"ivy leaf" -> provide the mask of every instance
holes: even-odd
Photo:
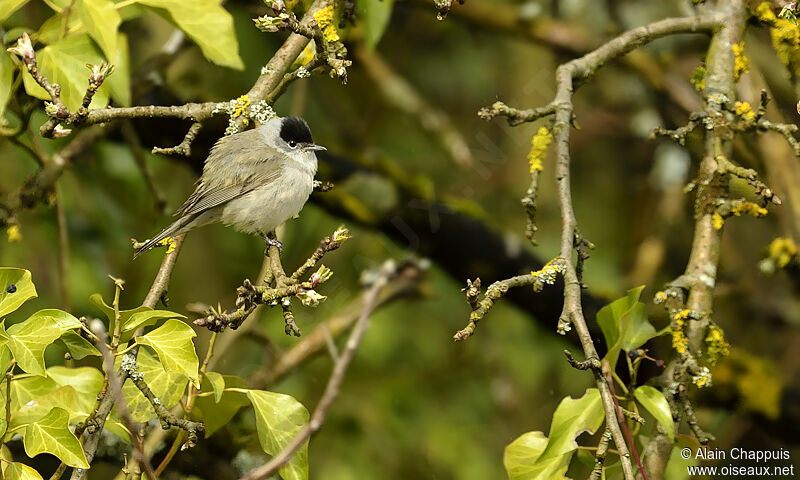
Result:
[[[69,413],[61,408],[53,408],[49,413],[35,423],[29,424],[26,428],[23,442],[26,454],[31,458],[41,453],[49,453],[54,455],[67,465],[79,468],[89,468],[83,450],[79,441],[69,429]]]
[[[111,63],[117,54],[117,33],[121,20],[120,16],[114,4],[111,0],[78,0],[76,7],[82,21],[86,27],[89,34],[100,47],[109,63]]]
[[[215,402],[219,403],[223,394],[223,391],[225,387],[225,381],[224,376],[216,372],[205,372],[204,374],[209,381],[213,389]]]
[[[9,99],[12,93],[14,68],[10,55],[0,52],[0,120],[2,118]]]
[[[185,316],[174,312],[163,310],[146,310],[133,313],[122,321],[121,334],[120,342],[126,342],[132,337],[138,328],[153,325],[159,320],[164,319],[185,319]]]
[[[28,2],[28,0],[0,0],[0,22],[4,21],[16,11]]]
[[[235,33],[232,15],[220,5],[220,0],[194,0],[190,2],[183,0],[138,0],[139,4],[166,10],[174,23],[195,42],[199,45],[205,57],[216,64],[227,67],[241,70],[245,67],[238,53],[238,43]]]
[[[0,270],[0,317],[12,312],[21,306],[27,300],[37,297],[37,293],[34,285],[31,279],[31,273],[27,270],[16,268],[10,268],[2,267]]]
[[[48,45],[57,42],[62,39],[63,16],[57,13],[43,22],[36,33],[38,42]],[[86,28],[78,15],[70,15],[69,19],[67,23],[67,28],[71,35],[86,33]]]
[[[635,389],[634,394],[636,399],[662,426],[671,440],[675,441],[674,423],[669,405],[663,393],[654,387],[646,385],[642,385]]]
[[[626,296],[616,300],[600,309],[597,314],[597,319],[608,347],[608,352],[604,358],[609,361],[612,371],[615,369],[621,350],[628,351],[639,347],[659,334],[648,320],[645,304],[638,301],[645,285],[627,291]]]
[[[5,339],[10,350],[21,369],[28,373],[45,376],[44,354],[45,348],[69,330],[82,327],[80,321],[69,313],[54,309],[39,310],[26,320],[9,327],[6,334],[0,322],[0,336]]]
[[[144,380],[154,394],[166,408],[171,408],[179,402],[185,391],[188,382],[185,376],[181,374],[167,372],[159,361],[147,350],[141,348],[137,356],[137,371],[143,374]],[[125,382],[122,389],[123,397],[133,418],[138,422],[144,423],[157,418],[150,403],[132,382]],[[116,359],[116,368],[118,369],[121,362],[122,356]]]
[[[11,407],[12,411],[17,411],[27,404],[35,399],[43,396],[60,387],[54,380],[48,377],[34,376],[30,377],[16,378],[12,381],[11,388]]]
[[[528,469],[532,469],[535,465],[537,460],[545,449],[548,443],[548,439],[543,432],[537,431],[533,431],[523,434],[506,447],[504,451],[503,463],[510,479],[527,478]]]
[[[206,427],[205,434],[205,438],[209,437],[220,428],[229,422],[240,409],[250,404],[247,396],[243,393],[231,391],[224,391],[218,403],[212,396],[200,397],[196,397],[195,403],[191,413],[193,417],[197,420],[203,421]],[[250,387],[245,380],[236,376],[223,375],[225,387],[247,389]],[[205,383],[202,386],[202,391],[206,392],[214,390]]]
[[[87,87],[90,71],[86,68],[86,64],[98,64],[103,63],[104,59],[87,34],[77,34],[68,36],[36,52],[38,66],[48,80],[61,86],[61,97],[65,105],[74,112],[81,104]],[[23,73],[23,83],[28,94],[39,99],[50,100],[49,94],[40,86],[34,80],[26,69]],[[108,104],[108,86],[104,84],[96,92],[91,103],[90,109],[103,108]]]
[[[114,73],[110,76],[106,78],[105,83],[108,84],[110,95],[116,103],[122,106],[131,106],[130,64],[128,40],[125,34],[119,33],[117,40],[117,49],[114,55],[109,60],[115,67]]]
[[[199,386],[198,377],[199,360],[192,339],[197,335],[190,326],[179,320],[168,320],[161,326],[142,336],[136,337],[135,343],[151,347],[157,354],[166,371],[184,374],[194,385]]]
[[[44,395],[29,401],[13,413],[10,426],[13,428],[18,426],[32,423],[37,421],[42,418],[54,408],[64,409],[70,416],[70,421],[76,422],[85,419],[88,415],[91,407],[85,408],[82,404],[77,391],[71,386],[67,385],[58,388]]]
[[[247,394],[255,410],[259,441],[264,451],[273,456],[281,452],[309,420],[309,414],[306,408],[294,398],[288,395],[258,390],[249,390]],[[306,480],[308,476],[308,440],[295,453],[289,461],[279,471],[280,477],[284,480]]]
[[[109,332],[113,332],[115,329],[115,322],[116,324],[114,308],[105,303],[102,297],[98,292],[89,297],[90,302],[103,312],[109,321]],[[128,310],[120,310],[120,320],[123,326],[133,314],[141,312],[151,311],[153,309],[144,305],[136,308]]]
[[[69,330],[62,335],[59,339],[64,345],[74,359],[80,360],[88,356],[101,356],[101,353],[87,340],[73,330]]]
[[[357,2],[358,15],[362,19],[365,32],[365,42],[368,49],[373,50],[379,42],[385,31],[389,23],[393,8],[394,0],[369,0]]]
[[[42,478],[36,470],[29,466],[19,462],[12,462],[7,464],[3,472],[5,480],[42,480]]]
[[[604,412],[600,395],[598,389],[588,389],[582,398],[576,399],[566,397],[559,404],[553,416],[549,439],[541,432],[529,432],[519,437],[506,447],[504,454],[504,465],[511,480],[525,480],[561,478],[566,472],[573,454],[577,449],[576,437],[585,431],[593,434],[604,421]]]
[[[92,410],[96,401],[96,397],[102,388],[103,384],[103,375],[98,369],[91,367],[84,367],[70,368],[63,366],[54,366],[47,369],[48,377],[53,379],[56,384],[60,386],[71,386],[77,393],[81,404],[87,412]]]

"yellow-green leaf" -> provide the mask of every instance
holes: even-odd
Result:
[[[370,50],[375,48],[383,35],[389,22],[393,8],[394,0],[368,0],[357,2],[358,13],[363,23],[365,35],[364,36],[365,43]]]
[[[168,320],[161,326],[144,335],[135,338],[136,343],[151,347],[157,354],[164,368],[169,372],[184,374],[193,384],[198,385],[198,374],[199,362],[192,339],[196,336],[194,330],[187,324],[179,320]]]
[[[28,373],[39,375],[45,375],[44,352],[46,347],[57,339],[68,330],[82,327],[80,321],[69,313],[54,309],[46,309],[37,312],[23,322],[13,325],[7,329],[7,345],[21,369]],[[0,326],[0,337],[4,336],[1,324]]]
[[[12,92],[13,80],[13,76],[15,68],[9,54],[0,51],[0,119],[2,119],[7,104]]]
[[[34,285],[31,279],[31,273],[27,270],[16,268],[10,268],[2,267],[0,270],[0,317],[4,316],[14,311],[22,305],[27,300],[37,297],[37,293]]]
[[[530,432],[522,435],[505,448],[504,463],[510,480],[530,480],[562,478],[568,469],[571,458],[578,446],[575,440],[582,432],[587,431],[593,434],[604,420],[604,412],[600,395],[598,389],[588,389],[582,398],[576,399],[567,396],[558,405],[552,419],[549,438],[540,432]]]
[[[605,339],[608,351],[604,359],[609,361],[612,370],[614,369],[618,360],[620,351],[628,351],[639,347],[652,338],[660,334],[647,319],[646,305],[638,300],[645,286],[641,286],[628,291],[626,295],[601,308],[597,315],[597,319]]]
[[[121,341],[126,342],[130,339],[138,328],[153,325],[163,319],[185,319],[185,316],[174,312],[163,310],[146,310],[132,313],[130,316],[122,321],[121,332]]]
[[[166,408],[171,408],[179,402],[186,389],[188,381],[184,375],[165,371],[161,363],[146,349],[140,347],[137,359],[137,371],[143,374],[144,380],[154,394]],[[138,422],[147,422],[157,417],[150,403],[131,381],[124,383],[122,391],[123,397],[132,416]],[[122,359],[118,356],[115,368],[119,368]]]
[[[109,332],[113,332],[115,329],[115,313],[114,308],[105,303],[102,297],[98,292],[89,297],[90,302],[93,304],[104,313],[109,321]],[[124,325],[133,314],[143,312],[152,311],[152,308],[145,306],[141,306],[136,308],[128,310],[120,310],[119,312],[121,325]]]
[[[4,480],[42,480],[41,475],[36,470],[29,466],[18,462],[12,462],[5,467],[4,474]]]
[[[309,420],[309,414],[306,408],[294,398],[288,395],[258,390],[249,390],[247,395],[253,405],[256,416],[258,437],[263,450],[267,453],[274,456],[281,452]],[[279,474],[283,480],[308,480],[308,442],[306,441],[294,454],[291,459],[279,470]]]
[[[95,40],[100,47],[109,63],[113,61],[117,55],[117,33],[121,20],[120,16],[114,4],[111,0],[78,0],[76,7],[82,21],[86,27],[90,36]]]
[[[23,441],[26,454],[31,458],[41,453],[49,453],[54,455],[67,465],[79,468],[89,468],[83,450],[79,441],[69,429],[69,413],[61,408],[53,408],[49,413],[35,423],[30,424],[26,427]]]
[[[510,479],[524,478],[528,470],[533,468],[537,460],[545,449],[548,443],[548,439],[543,432],[537,431],[532,431],[524,434],[519,437],[506,447],[504,451],[503,462]]]
[[[44,395],[29,401],[14,412],[11,418],[11,426],[12,428],[38,421],[54,408],[59,408],[63,409],[69,413],[71,421],[76,422],[83,420],[88,416],[91,407],[86,408],[81,402],[78,392],[71,386],[67,385],[58,388]]]
[[[0,0],[0,22],[5,20],[12,14],[21,7],[29,1],[27,0]]]
[[[191,413],[194,419],[202,421],[206,425],[205,438],[209,437],[220,428],[228,423],[241,408],[250,404],[250,402],[245,394],[239,392],[229,391],[223,391],[219,403],[212,396],[196,397],[195,403]],[[225,387],[247,389],[250,387],[245,380],[236,376],[223,375]],[[209,392],[213,390],[205,381],[202,386],[202,392]]]
[[[671,440],[675,441],[674,423],[669,405],[663,393],[659,390],[651,386],[643,385],[636,388],[634,394],[636,399],[662,426]]]
[[[216,64],[240,70],[245,68],[238,51],[238,43],[235,33],[232,16],[220,4],[220,0],[195,0],[188,2],[184,0],[137,0],[140,4],[157,8],[165,9],[175,24],[195,42],[199,45],[205,57]]]
[[[101,353],[87,340],[73,330],[69,330],[62,335],[59,340],[61,341],[74,359],[79,360],[84,358],[87,356],[101,356]]]
[[[64,386],[71,386],[77,393],[84,410],[89,411],[94,407],[97,395],[102,388],[103,384],[103,375],[97,368],[89,367],[84,367],[70,368],[63,366],[54,366],[47,369],[48,377],[52,379],[57,385]]]
[[[225,381],[224,376],[216,372],[205,372],[204,374],[208,380],[212,387],[214,394],[215,403],[219,403],[222,397],[225,386]]]
[[[117,41],[117,50],[114,57],[109,60],[115,67],[113,74],[106,78],[105,82],[109,87],[109,92],[113,100],[121,106],[130,106],[131,102],[130,71],[130,65],[128,40],[126,35],[119,33]]]
[[[62,32],[63,30],[63,16],[57,13],[43,22],[36,33],[38,42],[47,45],[57,42],[63,38]],[[86,33],[86,29],[78,15],[72,14],[69,18],[68,22],[66,26],[71,35]]]
[[[98,64],[103,63],[104,59],[87,34],[80,34],[68,36],[37,51],[37,61],[41,71],[50,82],[59,84],[62,88],[61,97],[65,105],[73,111],[80,106],[87,87],[90,72],[85,64]],[[49,94],[36,82],[26,70],[23,74],[23,81],[25,88],[29,95],[45,100],[50,100]],[[104,108],[108,102],[108,86],[104,83],[94,95],[90,108]]]
[[[51,392],[60,386],[52,379],[48,377],[32,376],[33,377],[15,378],[11,384],[11,407],[12,411],[17,411],[30,402]]]

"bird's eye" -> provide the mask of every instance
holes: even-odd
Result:
[[[298,143],[293,140],[290,140],[288,143],[289,147],[292,148],[296,148],[297,144]]]

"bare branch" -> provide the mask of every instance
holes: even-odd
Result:
[[[370,316],[376,305],[380,293],[391,277],[395,275],[397,271],[393,262],[388,262],[381,269],[379,276],[370,287],[359,318],[348,339],[346,346],[334,368],[325,390],[309,422],[282,451],[265,464],[244,476],[239,480],[257,480],[271,476],[282,466],[287,463],[298,449],[315,433],[320,429],[324,421],[328,410],[337,396],[346,371],[353,358],[368,325]]]

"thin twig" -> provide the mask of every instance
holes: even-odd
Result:
[[[369,324],[369,318],[376,305],[377,300],[381,291],[395,271],[394,266],[389,267],[385,265],[381,273],[371,286],[364,303],[361,314],[348,339],[346,346],[334,368],[325,390],[308,424],[304,426],[296,436],[286,445],[282,451],[265,464],[244,476],[239,480],[257,480],[268,477],[277,472],[279,468],[288,462],[296,451],[316,432],[321,428],[328,410],[337,396],[346,371]]]

